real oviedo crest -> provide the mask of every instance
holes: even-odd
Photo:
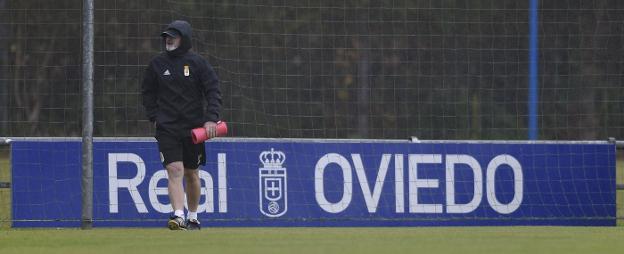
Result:
[[[264,167],[259,168],[259,201],[260,211],[265,215],[269,217],[279,217],[286,213],[287,209],[287,177],[286,170],[283,166],[286,157],[284,153],[280,151],[275,151],[272,147],[270,151],[264,151],[258,156]]]

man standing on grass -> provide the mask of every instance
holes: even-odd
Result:
[[[199,165],[205,165],[206,160],[204,143],[193,144],[191,138],[191,129],[201,126],[205,127],[209,138],[216,137],[216,123],[219,119],[222,101],[218,78],[210,64],[200,55],[191,51],[191,42],[192,30],[189,22],[176,20],[170,24],[161,35],[165,43],[165,51],[152,58],[145,72],[142,88],[143,102],[148,119],[155,125],[156,129],[155,137],[158,143],[161,161],[168,174],[168,193],[174,212],[167,223],[170,230],[200,229],[200,223],[197,217],[197,209],[199,205],[201,183],[198,174]],[[188,217],[185,221],[184,207],[185,191],[188,205]]]

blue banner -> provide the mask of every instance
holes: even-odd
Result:
[[[198,216],[204,226],[444,226],[497,225],[572,225],[615,226],[616,220],[615,145],[604,142],[483,143],[471,142],[365,142],[230,139],[206,143],[208,163],[199,169],[203,187]],[[155,141],[128,140],[110,141],[94,141],[94,226],[165,226],[167,218],[172,211],[167,194],[167,177]],[[11,151],[13,227],[76,227],[80,225],[81,197],[81,145],[79,141],[14,141]]]

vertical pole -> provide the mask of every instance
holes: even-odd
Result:
[[[529,79],[528,118],[528,140],[538,140],[538,51],[539,47],[538,42],[538,0],[530,0],[529,7]]]
[[[94,38],[93,26],[94,14],[94,5],[93,0],[83,0],[83,17],[82,58],[82,83],[83,87],[82,92],[83,105],[82,126],[82,172],[81,191],[82,195],[81,216],[81,229],[91,229],[93,225],[93,79],[93,62],[94,54],[93,50]]]

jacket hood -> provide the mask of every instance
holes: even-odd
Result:
[[[167,26],[165,30],[173,29],[179,32],[181,36],[181,43],[179,47],[172,51],[166,51],[168,55],[173,56],[179,56],[184,54],[188,52],[192,47],[192,30],[191,26],[188,22],[180,20],[175,20]]]

